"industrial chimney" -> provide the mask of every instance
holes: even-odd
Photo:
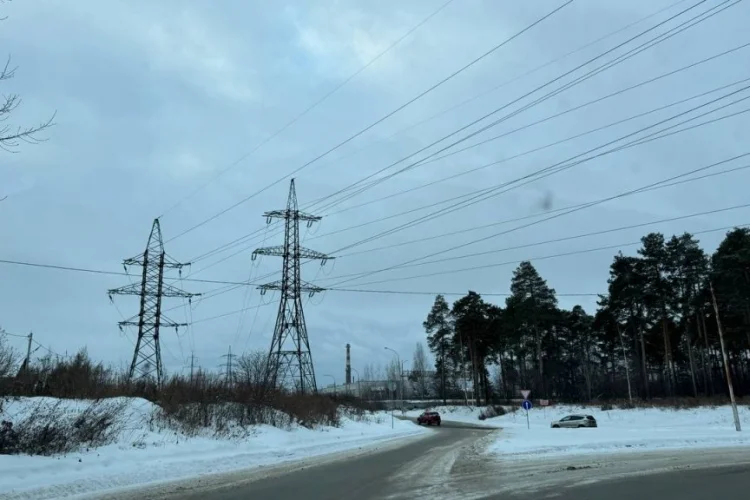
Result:
[[[346,361],[345,378],[345,382],[347,385],[351,384],[352,380],[351,379],[351,373],[350,350],[350,345],[348,342],[346,345]]]

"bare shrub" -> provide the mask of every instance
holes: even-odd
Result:
[[[488,418],[493,418],[499,416],[505,415],[506,411],[504,407],[499,405],[492,405],[482,409],[479,415],[479,420],[484,420]]]
[[[0,328],[0,379],[5,379],[14,375],[18,364],[18,354],[9,344],[5,335]]]
[[[116,419],[124,407],[125,402],[93,402],[80,414],[65,413],[63,403],[59,401],[53,405],[38,404],[27,416],[15,422],[4,420],[0,426],[0,454],[49,455],[72,452],[84,447],[95,447],[104,445],[113,441],[120,429]]]
[[[339,426],[340,422],[338,411],[338,404],[332,399],[326,396],[318,395],[280,394],[275,397],[273,406],[279,410],[291,416],[296,423],[305,427],[312,428],[318,425]]]
[[[274,387],[269,378],[265,352],[251,352],[238,359],[236,383],[228,384],[220,376],[199,370],[192,377],[172,376],[158,389],[153,382],[145,381],[130,382],[124,374],[93,362],[84,349],[73,356],[66,359],[47,357],[38,360],[13,380],[8,393],[15,396],[46,396],[63,399],[97,399],[119,397],[141,397],[156,404],[160,409],[153,417],[151,424],[192,435],[207,432],[222,436],[238,436],[249,432],[248,426],[263,424],[284,428],[297,424],[312,428],[319,425],[340,426],[340,415],[363,419],[378,406],[347,395],[335,399],[321,395],[304,395],[288,393]],[[42,419],[25,421],[21,432],[20,422],[14,422],[12,435],[28,435],[33,429],[43,442],[37,446],[28,445],[29,449],[52,450],[57,448],[55,438],[58,427],[54,425],[47,426],[51,421]],[[100,440],[94,433],[97,427],[105,429],[113,425],[106,416],[90,413],[81,416],[78,441],[93,442]]]

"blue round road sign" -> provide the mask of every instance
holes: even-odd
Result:
[[[532,408],[532,404],[530,400],[524,400],[522,404],[522,408],[527,411],[531,409]]]

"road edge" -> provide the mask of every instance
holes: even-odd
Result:
[[[105,500],[140,500],[144,498],[157,499],[165,499],[177,497],[186,493],[203,493],[241,486],[263,479],[276,477],[308,468],[326,465],[344,460],[362,457],[396,449],[433,436],[434,432],[423,432],[405,435],[399,435],[365,444],[350,449],[287,461],[270,465],[265,465],[206,475],[196,478],[168,480],[161,482],[138,485],[128,488],[119,488],[115,490],[101,490],[80,495],[75,497],[80,500],[94,498]]]

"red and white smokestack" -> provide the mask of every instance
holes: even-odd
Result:
[[[350,344],[346,343],[346,364],[345,375],[346,385],[351,384],[352,380],[351,379],[351,373],[350,350]]]

